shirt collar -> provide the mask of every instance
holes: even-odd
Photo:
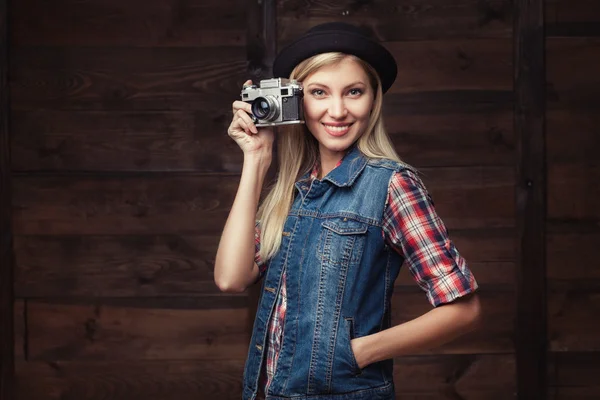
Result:
[[[364,168],[367,162],[367,158],[361,153],[356,144],[355,143],[338,163],[334,169],[327,174],[322,180],[324,181],[328,181],[340,187],[347,186],[351,186]],[[312,180],[318,178],[319,166],[318,161],[313,167],[310,173],[306,173],[299,181]]]

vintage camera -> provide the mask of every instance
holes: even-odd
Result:
[[[279,78],[260,80],[259,88],[255,85],[244,86],[241,95],[243,101],[251,103],[252,117],[257,127],[271,126],[304,123],[303,106],[303,90],[301,85],[298,81]]]

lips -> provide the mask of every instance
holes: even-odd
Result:
[[[352,123],[348,124],[342,124],[338,123],[334,124],[328,124],[322,123],[323,126],[326,132],[331,135],[337,137],[342,136],[349,132]]]

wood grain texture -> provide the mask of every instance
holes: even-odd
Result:
[[[546,37],[596,37],[600,36],[600,4],[594,0],[546,0],[546,11],[545,15],[546,21]]]
[[[600,322],[597,317],[600,310],[600,282],[596,280],[588,280],[584,282],[579,281],[565,282],[550,281],[548,291],[548,335],[549,347],[551,351],[560,351],[591,352],[600,351]]]
[[[464,90],[481,90],[512,91],[512,46],[511,39],[446,39],[444,40],[391,42],[385,44],[388,49],[394,56],[398,64],[398,77],[388,93],[392,94],[422,92]]]
[[[27,301],[27,335],[28,360],[49,361],[71,360],[76,361],[200,359],[205,360],[244,360],[248,351],[247,322],[247,310],[243,308],[230,309],[216,308],[165,308],[158,306],[158,300],[145,305],[124,299],[118,302],[99,298],[79,303],[60,302],[55,299]]]
[[[136,0],[121,1],[117,0],[61,0],[50,2],[42,0],[25,0],[16,2],[11,8],[12,32],[12,43],[18,46],[142,46],[146,47],[209,46],[245,46],[245,8],[247,3],[242,0],[229,0],[224,2],[216,0],[200,1],[154,0],[150,1]]]
[[[227,107],[217,113],[174,111],[149,112],[32,110],[12,112],[13,136],[11,146],[13,170],[18,171],[158,171],[241,172],[243,158],[238,146],[225,134],[231,117]],[[433,115],[396,113],[392,107],[386,111],[386,124],[398,152],[404,160],[419,167],[482,165],[513,165],[515,146],[511,113],[507,111],[492,112],[484,115],[460,114]],[[590,141],[597,137],[588,131]],[[573,152],[580,148],[572,144]],[[556,140],[563,142],[562,136]],[[556,136],[564,134],[561,130]]]
[[[336,0],[316,1],[286,0],[278,2],[278,39],[282,45],[287,43],[311,27],[320,23],[334,21],[342,21],[362,25],[372,30],[377,38],[384,41],[393,41],[423,39],[444,39],[453,38],[510,37],[512,30],[512,9],[510,1],[502,0],[491,2],[436,0],[408,0],[400,3],[389,0],[377,1],[360,1],[352,2]]]
[[[140,111],[130,112],[33,110],[13,112],[13,170],[20,171],[160,171],[241,172],[243,158],[242,151],[226,133],[231,119],[231,105],[217,112],[199,111],[144,112]]]
[[[549,110],[547,114],[547,135],[546,137],[547,155],[549,163],[553,165],[561,164],[578,165],[596,165],[600,164],[600,158],[598,154],[600,147],[600,114],[595,109],[581,109],[567,108]]]
[[[596,352],[551,352],[549,356],[550,367],[549,380],[551,398],[558,400],[567,400],[594,399],[600,397],[600,384],[597,379],[600,374],[600,353]]]
[[[397,107],[389,108],[385,109],[385,123],[397,152],[403,160],[417,167],[431,167],[501,165],[510,166],[514,165],[516,144],[514,135],[512,111],[499,111],[480,114],[458,113],[449,113],[431,114],[419,113],[411,114],[400,112]]]
[[[431,354],[485,354],[514,353],[514,322],[516,310],[515,295],[513,288],[508,287],[504,290],[480,290],[479,294],[484,312],[482,325],[476,330],[440,347],[430,349],[424,353]],[[423,291],[413,288],[396,288],[392,298],[392,325],[398,324],[416,318],[432,309]]]
[[[600,103],[598,95],[600,91],[600,76],[597,69],[600,64],[600,38],[547,38],[545,42],[546,49],[547,79],[546,88],[547,92],[546,105],[550,111],[558,109],[580,112],[584,110],[596,114]]]
[[[18,362],[16,366],[17,372],[17,400],[99,400],[103,399],[120,400],[142,399],[149,400],[179,399],[184,400],[213,399],[236,400],[241,398],[242,388],[241,381],[244,363],[239,360],[156,360],[82,361]]]
[[[134,175],[114,177],[87,176],[85,180],[77,176],[51,177],[22,176],[14,180],[14,229],[16,234],[23,235],[47,234],[51,235],[86,234],[167,234],[220,235],[239,182],[239,177],[218,177],[187,175],[157,175],[150,177],[142,177]],[[439,213],[449,228],[466,229],[504,227],[514,226],[513,182],[512,169],[504,167],[479,167],[475,168],[450,168],[433,172],[423,168],[423,179],[437,204]]]
[[[9,122],[10,114],[10,108],[8,88],[8,31],[7,0],[0,0],[0,400],[11,400],[14,396],[14,364],[13,343],[14,337],[13,316],[13,255],[12,251],[13,243],[11,203],[11,197],[10,140]]]
[[[553,164],[548,166],[548,218],[552,221],[570,220],[573,221],[588,221],[597,224],[600,219],[600,209],[597,207],[600,202],[600,187],[596,184],[600,179],[600,163],[588,165],[582,163],[580,164]]]
[[[436,355],[401,357],[395,359],[394,375],[397,395],[398,399],[436,400],[440,399],[455,400],[459,399],[504,400],[514,397],[516,389],[514,354],[458,354],[456,355]]]
[[[13,110],[53,109],[119,111],[148,110],[190,110],[211,113],[218,116],[230,111],[232,101],[239,98],[241,85],[247,78],[245,52],[243,47],[221,47],[180,48],[106,47],[17,47],[12,53],[10,66],[12,73],[10,84]]]
[[[219,240],[218,236],[181,236],[177,235],[135,236],[84,236],[75,235],[71,236],[17,236],[15,246],[16,261],[15,284],[15,294],[19,297],[75,297],[80,296],[117,297],[166,297],[195,296],[220,293],[214,282],[213,274],[214,260]]]
[[[545,226],[547,215],[547,175],[545,137],[546,88],[546,69],[544,23],[544,0],[522,0],[516,2],[514,12],[515,17],[513,41],[514,45],[515,135],[517,139],[516,189],[515,193],[517,237],[516,300],[516,317],[515,340],[518,399],[523,400],[543,400],[547,398],[547,371],[546,360],[547,346],[546,251]]]

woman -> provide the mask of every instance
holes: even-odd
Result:
[[[215,282],[222,291],[240,292],[264,276],[257,313],[244,374],[243,398],[395,399],[392,370],[393,357],[438,346],[473,328],[480,314],[476,280],[448,236],[446,228],[436,214],[433,203],[414,168],[400,161],[385,131],[381,115],[382,97],[395,80],[397,68],[391,53],[356,27],[339,22],[319,25],[281,51],[274,63],[274,75],[296,79],[303,84],[305,124],[279,129],[277,137],[280,166],[276,183],[257,211],[263,180],[272,160],[273,129],[254,127],[248,102],[234,101],[233,118],[228,133],[244,151],[244,163],[239,188],[221,239],[216,257]],[[404,261],[435,309],[414,320],[392,327],[390,306],[394,282]]]

